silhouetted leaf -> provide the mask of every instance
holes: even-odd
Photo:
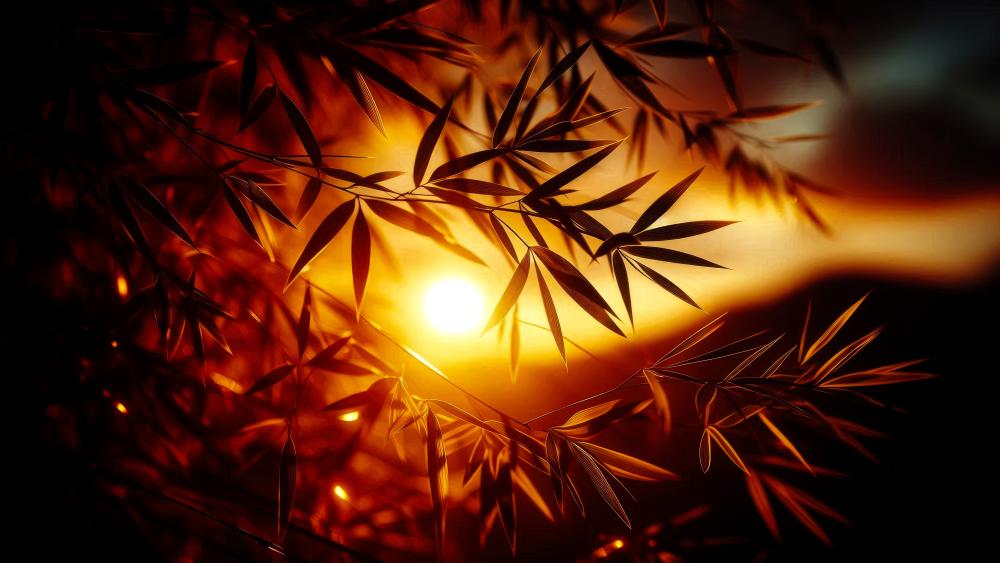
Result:
[[[724,268],[724,267],[696,256],[686,253],[670,249],[648,246],[622,246],[621,250],[633,256],[667,262],[697,266],[719,268]]]
[[[694,236],[706,233],[736,223],[736,221],[693,221],[652,228],[637,234],[636,239],[643,241],[655,241],[672,240]]]
[[[228,182],[223,182],[223,193],[227,204],[233,212],[244,229],[258,245],[263,245],[251,218],[244,205],[234,189],[230,187]]]
[[[295,368],[295,364],[285,364],[275,368],[260,378],[249,388],[243,393],[245,397],[261,390],[272,386],[280,382],[293,372]]]
[[[235,188],[239,190],[255,205],[279,221],[295,229],[294,224],[273,201],[261,187],[257,183],[252,180],[248,180],[232,176],[226,178]]]
[[[549,327],[565,367],[567,362],[564,342],[560,323],[553,299],[549,290],[540,271],[536,271],[539,289]]]
[[[499,117],[492,138],[492,147],[497,147],[502,143],[508,131],[518,107],[522,99],[525,89],[539,57],[541,53],[541,48],[539,48],[527,64],[519,80],[511,94],[503,111]]]
[[[291,269],[285,285],[285,290],[298,276],[304,267],[310,263],[332,240],[341,229],[353,213],[356,201],[352,199],[342,203],[325,218],[316,229],[294,265]]]
[[[613,315],[612,309],[591,284],[573,265],[564,258],[544,247],[536,246],[531,248],[532,252],[541,260],[557,282],[570,297],[596,320],[617,334],[624,336],[620,329],[608,315],[609,311]]]
[[[483,334],[488,331],[505,317],[507,313],[516,302],[523,288],[529,274],[531,259],[531,253],[525,253],[511,277],[506,288],[483,330]]]
[[[423,178],[432,154],[450,114],[454,98],[450,98],[437,114],[422,136],[415,158],[413,176],[415,188],[423,184]]]
[[[301,195],[294,215],[297,221],[301,221],[313,206],[321,190],[323,185],[320,180],[314,177],[310,177]]]
[[[270,106],[277,94],[277,88],[272,84],[267,86],[255,97],[245,113],[241,118],[238,131],[242,131],[257,121],[266,111]]]
[[[359,208],[353,227],[351,252],[352,260],[352,275],[356,308],[359,315],[369,273],[371,249],[370,231],[362,210]]]
[[[634,324],[631,295],[628,277],[624,261],[620,254],[614,253],[611,258],[612,272],[620,293],[630,321],[633,325],[634,331]]]
[[[449,178],[436,181],[435,184],[445,188],[475,194],[493,195],[502,196],[520,196],[525,194],[512,188],[491,182],[479,180],[460,178]]]
[[[549,179],[533,190],[525,197],[525,201],[535,201],[552,195],[569,183],[583,174],[605,158],[619,146],[623,141],[617,141],[595,153],[575,163],[566,169]]]
[[[487,150],[471,153],[449,161],[436,168],[432,174],[429,181],[432,182],[458,174],[501,155],[506,153],[508,149],[487,149]]]
[[[587,442],[579,442],[580,445],[602,463],[604,467],[616,476],[639,481],[653,481],[674,480],[679,478],[678,474],[632,456]]]
[[[649,227],[673,206],[676,201],[681,197],[697,178],[704,168],[703,166],[676,184],[656,199],[640,216],[630,231],[634,234],[644,231]]]
[[[122,185],[130,196],[144,209],[165,227],[190,246],[195,247],[194,243],[189,234],[170,211],[143,185],[136,180],[125,176],[116,176],[117,181]]]
[[[309,157],[312,163],[316,168],[320,168],[323,163],[321,148],[307,120],[295,102],[282,91],[279,91],[281,102],[287,116],[302,145]]]

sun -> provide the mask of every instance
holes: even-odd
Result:
[[[468,280],[460,278],[451,278],[437,281],[427,289],[424,299],[424,312],[429,323],[438,331],[451,334],[467,333],[480,327],[484,321],[484,304],[482,296],[478,288]]]

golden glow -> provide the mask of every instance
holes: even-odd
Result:
[[[122,414],[127,414],[127,409],[125,405],[121,402],[116,402],[115,405],[116,410]]]
[[[344,501],[348,501],[349,497],[346,491],[340,484],[334,486],[332,490],[334,495],[340,499]]]
[[[358,420],[360,415],[359,411],[352,411],[339,415],[337,418],[342,421],[347,422],[353,422]]]
[[[468,280],[460,278],[448,278],[437,282],[430,286],[425,295],[424,302],[424,311],[429,323],[441,332],[456,334],[470,332],[480,327],[484,321],[484,303],[480,290]]]
[[[615,549],[620,549],[624,547],[624,543],[622,539],[617,539],[612,542],[611,546]]]
[[[116,286],[117,284],[117,290],[121,298],[127,297],[128,293],[128,284],[126,279],[123,275],[119,274],[117,277]]]

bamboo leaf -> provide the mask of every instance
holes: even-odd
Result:
[[[620,477],[643,481],[659,481],[680,479],[676,473],[632,456],[587,442],[579,442],[579,444],[596,458],[612,473]]]
[[[525,89],[542,50],[540,47],[527,64],[519,80],[511,94],[503,111],[499,117],[492,138],[492,145],[495,149],[502,143],[508,131],[518,107],[523,97]]]
[[[285,290],[294,281],[305,267],[327,246],[346,223],[355,209],[355,200],[351,199],[341,204],[330,213],[318,226],[311,237],[294,265],[291,269],[285,285]]]
[[[282,91],[279,91],[281,102],[287,116],[302,145],[314,166],[319,169],[323,163],[321,148],[308,121],[295,102]]]
[[[508,149],[486,149],[488,150],[479,151],[453,159],[443,164],[434,170],[431,175],[429,181],[432,182],[458,174],[497,157],[508,152]]]
[[[815,475],[813,469],[798,449],[784,433],[761,411],[757,416],[786,449],[799,461],[806,470]]]
[[[242,395],[248,396],[279,383],[294,371],[295,364],[285,364],[275,368],[260,378],[249,388]]]
[[[190,246],[194,247],[195,245],[189,234],[172,213],[142,184],[136,180],[125,176],[116,176],[115,178],[118,182],[137,203],[165,227]]]
[[[662,226],[646,230],[637,234],[636,238],[641,241],[657,241],[681,239],[706,233],[736,223],[736,221],[694,221]]]
[[[703,166],[679,182],[655,200],[643,213],[637,220],[630,232],[634,234],[644,231],[672,207],[673,204],[680,198],[699,176],[704,168]]]
[[[701,309],[699,305],[679,287],[668,279],[654,270],[640,263],[636,264],[642,273],[649,279],[676,297],[696,308]]]
[[[600,465],[588,451],[575,443],[570,442],[569,446],[576,459],[590,479],[595,489],[598,493],[613,510],[628,528],[631,529],[631,524],[623,506],[611,487],[604,473],[604,469]]]
[[[624,337],[624,335],[607,313],[613,313],[610,307],[593,286],[573,265],[564,258],[544,247],[535,246],[530,249],[543,263],[563,290],[589,314],[596,320],[612,331]]]
[[[371,237],[369,227],[361,209],[359,209],[355,219],[352,236],[351,254],[352,258],[352,273],[356,310],[359,316],[369,273],[371,253]]]
[[[724,435],[717,429],[713,426],[708,426],[707,431],[711,434],[713,439],[732,462],[745,473],[749,474],[749,470],[736,450]]]
[[[483,330],[484,334],[503,319],[516,302],[522,291],[530,270],[530,253],[525,253],[511,277],[506,288]]]
[[[450,115],[454,98],[450,98],[437,114],[423,134],[417,150],[414,165],[413,178],[415,187],[422,185],[424,176],[431,157],[446,123]]]
[[[725,268],[725,267],[693,255],[671,249],[648,246],[622,246],[621,250],[633,256],[666,262],[696,266],[718,268]]]
[[[672,427],[672,412],[664,384],[656,374],[655,372],[648,370],[643,370],[643,374],[649,386],[655,404],[663,422],[664,435],[669,437]]]
[[[605,158],[619,146],[623,141],[616,141],[597,152],[575,163],[568,168],[557,174],[534,189],[525,197],[525,201],[536,201],[542,198],[551,196],[559,190],[583,174]]]
[[[806,351],[801,362],[808,362],[812,357],[826,346],[836,335],[850,319],[867,297],[867,293],[843,312]]]
[[[567,366],[567,361],[563,336],[559,318],[550,292],[540,270],[536,270],[538,285],[549,328],[551,332],[565,367]]]
[[[449,178],[436,181],[435,184],[444,188],[463,192],[467,193],[489,195],[506,196],[520,196],[524,195],[521,191],[505,186],[491,182],[479,180],[460,178]]]

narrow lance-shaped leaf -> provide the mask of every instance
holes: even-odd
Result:
[[[283,91],[279,91],[282,104],[286,114],[302,145],[314,166],[318,168],[322,166],[322,155],[320,146],[314,134],[312,129],[304,115],[292,99],[286,95]]]
[[[525,201],[533,201],[553,195],[557,191],[583,174],[605,158],[619,146],[623,141],[620,140],[613,143],[593,154],[577,162],[548,180],[533,190],[525,197]]]
[[[669,436],[672,428],[672,412],[663,382],[657,377],[656,373],[649,370],[643,370],[643,374],[646,379],[656,406],[662,420],[664,433],[665,436]]]
[[[540,270],[536,270],[538,284],[548,324],[564,364],[564,368],[567,367],[567,361],[564,341],[559,318],[550,292]]]
[[[687,253],[671,249],[649,246],[624,246],[620,248],[625,252],[633,256],[666,262],[696,266],[718,268],[725,268],[715,263]]]
[[[630,321],[634,328],[634,322],[631,295],[627,272],[624,261],[620,254],[616,252],[611,257],[612,272],[620,293]]]
[[[703,166],[679,182],[670,189],[655,200],[643,213],[637,220],[630,232],[634,234],[644,231],[665,213],[669,210],[671,206],[675,203],[694,182],[700,174],[704,168]]]
[[[867,293],[842,313],[807,350],[802,358],[802,362],[807,362],[830,342],[849,320],[868,296]]]
[[[483,334],[488,331],[502,319],[516,302],[525,284],[530,270],[531,254],[525,253],[511,277],[498,303],[486,324],[483,330]]]
[[[226,202],[237,218],[243,228],[257,244],[263,246],[258,233],[250,215],[234,189],[229,186],[227,182],[223,182],[223,191]]]
[[[142,184],[136,180],[123,176],[116,176],[117,181],[126,189],[128,194],[144,209],[165,227],[190,246],[195,247],[194,243],[189,234],[170,211]]]
[[[362,210],[359,208],[353,227],[351,252],[352,260],[352,275],[356,308],[356,312],[359,316],[369,273],[371,252],[371,242],[369,226]]]
[[[749,473],[749,470],[736,450],[725,436],[717,429],[713,426],[709,426],[706,430],[711,435],[713,440],[717,442],[719,446],[731,461],[745,473]]]
[[[631,524],[623,506],[611,487],[600,465],[591,454],[575,443],[570,442],[570,448],[579,463],[593,484],[595,489],[627,527],[631,530]]]
[[[285,285],[285,290],[298,276],[304,267],[310,263],[332,240],[346,223],[355,208],[355,200],[351,199],[341,204],[330,213],[320,224],[316,229],[291,270]]]
[[[529,61],[523,72],[519,81],[512,92],[503,111],[498,119],[497,124],[494,130],[492,140],[492,145],[494,148],[500,145],[506,135],[513,120],[516,111],[522,99],[525,89],[542,50],[540,47]]]
[[[695,236],[716,230],[732,224],[736,221],[693,221],[663,226],[649,229],[637,234],[635,237],[642,241],[654,241],[673,240]]]
[[[246,112],[241,118],[238,131],[242,131],[258,120],[268,109],[277,95],[277,89],[275,85],[271,84],[263,89],[253,100]]]
[[[595,444],[580,441],[580,445],[604,465],[611,473],[624,478],[641,481],[653,481],[674,480],[680,478],[677,474],[658,466],[627,454],[599,446]]]
[[[448,474],[447,457],[442,433],[437,419],[432,410],[428,408],[426,417],[427,429],[427,466],[431,498],[435,516],[434,520],[436,546],[439,562],[442,558],[444,542],[448,488]]]
[[[450,115],[454,98],[450,98],[442,107],[424,133],[418,147],[414,163],[413,178],[415,187],[422,185],[424,176],[431,157],[446,123]]]
[[[487,149],[456,158],[445,163],[436,168],[432,173],[429,181],[434,182],[440,179],[450,177],[465,171],[508,152],[508,149]]]
[[[649,279],[679,299],[700,310],[701,308],[697,303],[679,287],[671,281],[651,268],[643,264],[639,263],[637,265],[642,273]]]
[[[245,179],[229,176],[227,180],[236,186],[254,205],[263,210],[276,219],[292,228],[296,228],[294,224],[274,202],[260,186],[252,180]]]
[[[301,221],[313,206],[322,188],[322,182],[317,178],[311,177],[304,188],[294,214],[296,221]]]
[[[589,314],[596,320],[617,334],[624,336],[620,329],[608,315],[609,311],[613,316],[613,311],[604,299],[583,275],[569,262],[564,258],[544,247],[536,246],[531,248],[532,252],[540,259],[566,293]]]
[[[520,139],[523,135],[536,108],[541,94],[557,80],[561,76],[574,65],[590,46],[590,41],[587,41],[569,52],[554,65],[547,76],[535,91],[530,99],[527,107],[518,124],[517,130],[515,134],[515,139]]]
[[[757,416],[786,449],[802,464],[804,468],[814,475],[816,475],[812,467],[805,459],[798,449],[784,433],[761,411]]]
[[[297,457],[293,440],[290,431],[281,452],[279,463],[278,508],[278,534],[279,542],[283,540],[290,524],[296,489]]]
[[[243,393],[245,397],[261,390],[272,386],[278,383],[284,379],[294,371],[295,364],[285,364],[273,369],[259,379],[248,389]]]

